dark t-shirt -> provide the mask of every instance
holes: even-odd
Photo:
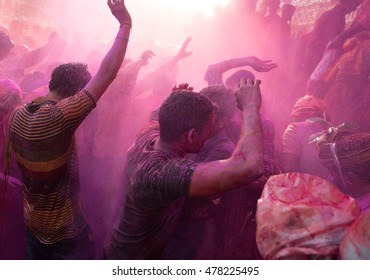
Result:
[[[109,259],[160,259],[162,252],[180,217],[184,200],[188,196],[191,179],[196,166],[195,162],[177,157],[174,155],[154,148],[154,144],[160,134],[157,129],[150,128],[138,136],[134,147],[128,155],[127,182],[125,200],[119,221],[112,233],[105,249],[105,257]]]
[[[194,198],[186,200],[182,213],[182,215],[174,231],[162,257],[165,259],[192,259],[197,258],[196,254],[200,247],[207,232],[206,228],[208,227],[209,219],[213,217],[219,203],[219,196],[211,196],[213,197]],[[193,156],[196,162],[207,162],[226,159],[230,157],[235,147],[235,145],[227,135],[224,129],[218,133],[207,139],[202,148],[199,154]],[[207,245],[203,246],[202,251],[209,251],[208,243],[206,242]],[[213,236],[214,232],[209,235],[210,240]],[[212,232],[214,228],[210,228]]]

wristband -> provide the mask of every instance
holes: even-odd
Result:
[[[123,26],[127,26],[131,29],[132,28],[132,24],[130,23],[122,23],[120,26],[121,29]]]
[[[123,40],[125,41],[129,41],[129,38],[128,37],[120,36],[116,36],[115,40],[116,39]]]

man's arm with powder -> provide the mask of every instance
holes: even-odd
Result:
[[[124,0],[108,0],[108,5],[110,8],[112,13],[116,18],[119,22],[120,26],[119,30],[112,46],[102,61],[98,71],[96,74],[86,86],[85,89],[87,91],[91,94],[95,101],[98,101],[108,87],[115,78],[120,68],[124,58],[126,51],[132,24],[131,17],[125,6]]]
[[[246,82],[242,79],[240,89],[235,93],[239,107],[242,111],[243,117],[242,132],[238,143],[231,157],[226,160],[214,161],[197,165],[190,184],[189,196],[193,197],[200,196],[207,196],[226,191],[230,189],[236,188],[254,181],[260,177],[264,171],[263,146],[263,137],[259,110],[261,105],[260,81],[255,81],[249,80]]]
[[[249,66],[255,70],[259,72],[267,72],[277,67],[277,64],[272,62],[271,60],[262,60],[254,56],[249,56],[247,57],[243,57],[235,58],[219,62],[208,66],[207,71],[204,78],[208,83],[208,85],[213,85],[222,84],[222,74],[232,69],[240,67]]]

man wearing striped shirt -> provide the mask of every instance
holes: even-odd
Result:
[[[46,96],[38,98],[22,107],[16,111],[11,124],[11,141],[17,162],[22,172],[25,188],[24,206],[26,230],[26,241],[27,259],[93,259],[95,255],[94,245],[90,229],[86,222],[80,207],[78,164],[75,139],[75,132],[78,127],[95,106],[99,99],[116,76],[124,58],[131,29],[131,18],[125,6],[124,0],[107,0],[112,13],[119,22],[120,27],[114,43],[104,58],[96,75],[92,79],[85,64],[77,63],[71,63],[60,65],[53,71],[49,85],[49,92]]]

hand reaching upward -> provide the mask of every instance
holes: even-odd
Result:
[[[236,90],[235,95],[237,102],[238,108],[242,110],[250,108],[253,108],[260,109],[262,101],[261,93],[260,88],[261,81],[260,80],[256,80],[254,81],[250,79],[246,80],[242,78],[240,82],[240,87]]]
[[[187,52],[186,49],[192,38],[191,37],[187,37],[183,43],[179,51],[176,56],[178,59],[179,60],[184,58],[192,54],[192,52]]]
[[[124,1],[125,0],[108,0],[108,5],[111,10],[112,13],[120,23],[120,26],[125,25],[131,26],[132,24],[131,16],[130,15],[126,8]]]
[[[277,67],[278,67],[277,63],[272,62],[272,60],[262,60],[254,56],[249,56],[251,57],[248,57],[249,66],[250,66],[255,70],[259,72],[268,72],[273,69]]]

